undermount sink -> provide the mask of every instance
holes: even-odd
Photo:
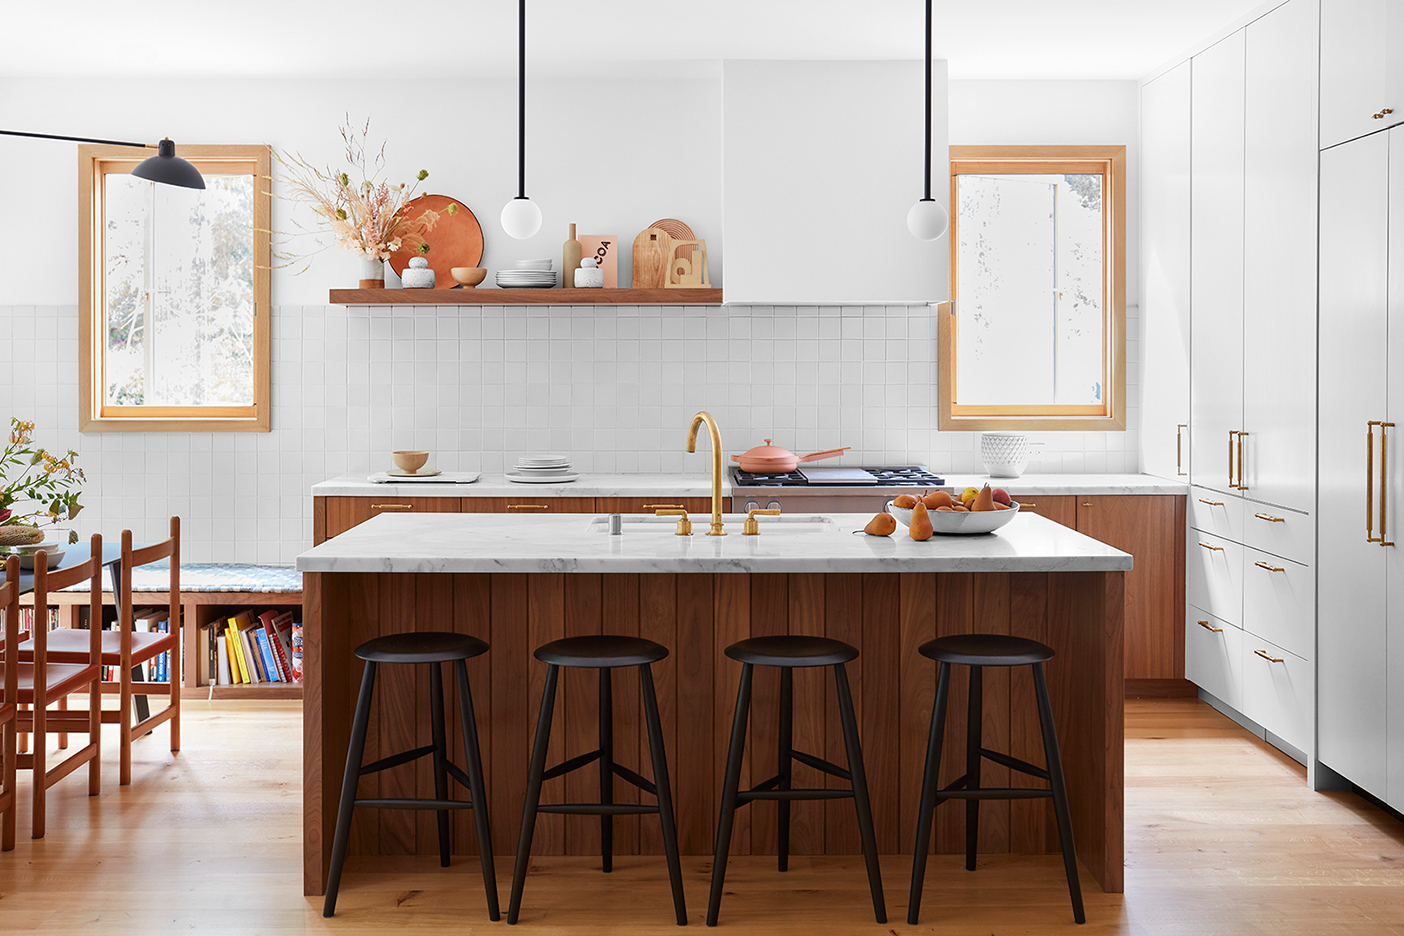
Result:
[[[839,533],[839,526],[827,516],[803,515],[757,516],[761,529],[761,535],[805,533]],[[675,534],[678,517],[627,514],[622,516],[623,534],[645,533],[652,534],[662,533]],[[722,518],[728,534],[742,535],[742,526],[746,519],[746,514],[724,514]],[[710,513],[691,514],[695,536],[704,536],[710,522]],[[590,532],[609,533],[610,517],[606,515],[593,518],[589,526]]]

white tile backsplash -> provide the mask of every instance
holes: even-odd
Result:
[[[77,430],[77,308],[0,305],[0,339],[11,367],[0,371],[0,416],[34,420],[39,443],[51,449],[76,449],[89,480],[77,528],[111,537],[130,527],[138,539],[158,539],[170,514],[182,515],[186,560],[288,563],[311,543],[311,485],[339,473],[381,470],[394,449],[426,448],[438,468],[501,472],[520,451],[562,450],[582,472],[707,472],[710,457],[681,451],[691,414],[705,407],[717,417],[729,453],[770,439],[800,453],[850,444],[849,464],[926,463],[939,472],[979,472],[978,433],[936,431],[933,311],[921,306],[413,307],[283,306],[273,318],[273,432],[264,434],[80,434]],[[1034,432],[1030,472],[1122,472],[1138,470],[1138,315],[1134,306],[1127,313],[1128,431],[1118,433]]]

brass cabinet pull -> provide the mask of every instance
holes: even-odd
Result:
[[[1228,443],[1228,484],[1231,489],[1238,489],[1239,485],[1234,478],[1234,449],[1235,437],[1238,435],[1238,431],[1230,430],[1228,433],[1229,438]]]
[[[1272,663],[1283,663],[1286,661],[1282,658],[1276,658],[1271,656],[1261,649],[1255,649],[1254,654]]]
[[[1250,488],[1246,482],[1246,465],[1244,455],[1244,441],[1250,434],[1246,431],[1238,431],[1238,469],[1239,483],[1236,488],[1241,491],[1246,491]]]
[[[1177,424],[1177,476],[1184,476],[1188,473],[1182,469],[1182,435],[1181,431],[1188,428],[1187,424]]]
[[[1269,572],[1285,572],[1285,568],[1273,567],[1261,561],[1255,561],[1254,565]]]
[[[669,509],[684,509],[684,505],[678,504],[643,504],[642,509],[646,510]]]
[[[1020,502],[1020,509],[1037,509],[1039,505],[1036,503],[1028,503]]]
[[[1367,458],[1366,517],[1367,543],[1375,543],[1380,541],[1373,534],[1373,516],[1374,512],[1373,499],[1374,488],[1373,469],[1373,453],[1374,449],[1373,428],[1380,423],[1371,419],[1367,424]]]
[[[507,505],[507,510],[520,510],[535,509],[548,510],[550,505],[538,504],[516,504],[514,505]]]
[[[1224,506],[1224,502],[1213,501],[1207,500],[1203,498],[1199,498],[1198,501],[1201,503],[1214,507],[1220,507]]]
[[[1225,547],[1214,546],[1209,544],[1201,541],[1197,544],[1204,548],[1214,551],[1225,551]]]
[[[1373,119],[1382,119],[1393,112],[1391,108],[1387,107],[1372,115]]]
[[[1214,633],[1221,633],[1224,629],[1213,627],[1207,620],[1199,620],[1197,623],[1201,626]]]
[[[372,510],[413,510],[413,504],[397,504],[393,503],[379,504],[372,503],[370,506]]]
[[[1255,513],[1254,516],[1259,519],[1269,522],[1276,523],[1284,523],[1286,522],[1285,518],[1275,517],[1261,513]]]

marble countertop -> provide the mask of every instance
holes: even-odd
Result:
[[[532,516],[493,514],[381,514],[298,556],[295,567],[302,572],[406,573],[577,572],[592,573],[1001,572],[1129,571],[1132,556],[1034,514],[1019,515],[995,534],[976,536],[936,536],[925,542],[913,542],[902,525],[890,538],[856,534],[872,517],[867,514],[797,515],[762,519],[761,536],[742,536],[740,516],[727,515],[728,536],[706,537],[705,517],[696,519],[694,536],[675,536],[671,519],[636,515],[626,518],[625,533],[611,537],[592,515]]]
[[[652,474],[582,474],[577,481],[560,484],[527,484],[508,481],[503,474],[485,474],[470,484],[438,484],[431,482],[371,483],[365,474],[346,474],[312,486],[312,496],[483,497],[643,497],[664,495],[702,497],[710,496],[710,478],[704,475]],[[945,475],[948,488],[958,491],[968,486],[980,487],[985,483],[1004,488],[1015,496],[1093,494],[1188,494],[1188,483],[1141,474],[1029,474],[1013,479],[992,479],[983,475]],[[723,481],[723,496],[731,496],[729,471]]]

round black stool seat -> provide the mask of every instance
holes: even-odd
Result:
[[[926,642],[919,649],[920,654],[934,661],[973,666],[1015,666],[1046,662],[1054,657],[1055,653],[1050,647],[1031,639],[1014,636],[991,634],[965,634],[942,637]]]
[[[857,658],[860,651],[846,643],[835,639],[804,635],[772,635],[745,639],[726,647],[725,654],[731,659],[748,664],[784,667],[803,667],[826,666],[849,662]]]
[[[666,658],[669,652],[665,647],[651,640],[632,636],[603,634],[563,638],[545,644],[535,650],[534,655],[539,661],[556,666],[591,668],[607,668],[646,665]]]
[[[448,632],[408,632],[381,636],[366,642],[355,649],[355,655],[364,660],[380,663],[398,663],[405,664],[450,662],[469,659],[486,653],[490,646],[480,639],[467,635]]]

